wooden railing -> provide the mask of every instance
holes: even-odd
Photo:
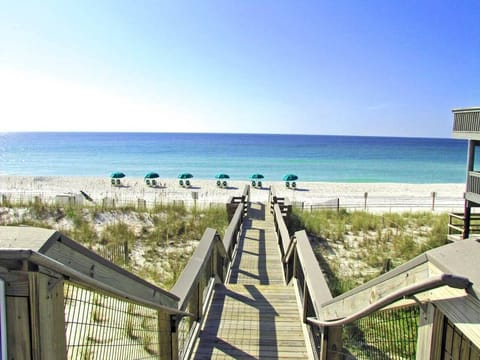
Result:
[[[448,232],[448,240],[453,241],[462,240],[465,232],[465,217],[463,213],[449,213]],[[475,213],[470,215],[470,220],[469,233],[468,231],[470,237],[476,237],[480,235],[480,213]]]
[[[480,108],[467,108],[465,109],[459,109],[453,110],[454,117],[453,128],[454,137],[463,133],[480,133]]]
[[[294,281],[300,298],[304,322],[308,330],[313,353],[317,359],[343,359],[342,344],[342,329],[346,325],[351,324],[357,320],[384,311],[388,307],[388,311],[404,309],[407,304],[402,299],[409,297],[409,305],[421,304],[421,316],[416,344],[417,359],[431,358],[433,351],[440,355],[442,343],[441,324],[448,320],[449,305],[440,294],[442,312],[431,305],[428,290],[439,288],[460,289],[456,296],[466,295],[465,289],[470,288],[471,282],[465,277],[446,274],[429,262],[430,258],[425,254],[365,284],[333,299],[327,282],[305,231],[299,231],[290,236],[284,221],[285,215],[275,200],[273,188],[270,198],[275,221],[275,228],[285,274],[286,283]],[[446,256],[440,251],[432,256],[432,261],[438,265],[438,259],[442,259]],[[469,305],[463,305],[463,314],[469,314]],[[370,321],[369,327],[384,326]],[[403,336],[396,328],[392,333],[396,336]],[[456,256],[454,250],[449,256]],[[469,242],[465,246],[473,246]],[[464,254],[472,251],[464,250]],[[377,333],[382,333],[377,329]]]
[[[226,279],[242,225],[250,188],[247,184],[238,204],[222,241],[214,229],[206,229],[191,259],[170,292],[157,287],[110,262],[56,231],[29,227],[0,227],[0,303],[4,304],[0,309],[6,316],[6,320],[0,316],[0,326],[6,324],[5,331],[1,332],[0,341],[6,337],[6,345],[1,347],[2,352],[8,348],[8,358],[24,359],[103,358],[141,358],[170,359],[187,358],[205,314],[205,308],[212,293],[213,285]]]
[[[127,351],[141,358],[152,354],[157,357],[170,358],[172,352],[171,317],[192,316],[187,312],[178,311],[178,298],[113,264],[56,231],[35,228],[1,227],[0,232],[0,277],[5,283],[7,348],[8,358],[23,359],[58,359],[66,357],[77,358],[100,353],[99,343],[104,344],[100,354],[106,358],[113,358],[116,351]],[[120,326],[131,329],[120,334],[115,330]],[[122,341],[122,346],[113,342],[115,338]]]
[[[468,174],[467,180],[466,199],[471,201],[478,202],[480,201],[480,172],[474,171],[469,171]]]
[[[332,297],[326,281],[309,241],[308,237],[305,231],[296,232],[293,236],[290,235],[284,219],[289,216],[289,212],[284,208],[284,202],[289,200],[277,197],[274,188],[270,188],[270,203],[274,218],[275,229],[278,243],[281,255],[286,284],[295,280],[299,297],[301,301],[303,320],[309,332],[309,340],[313,351],[317,359],[341,359],[341,355],[340,351],[342,347],[341,328],[327,328],[320,332],[318,327],[307,323],[307,318],[320,316],[321,304],[331,299]],[[277,203],[280,199],[281,204]]]
[[[236,249],[241,230],[247,200],[249,195],[249,186],[247,185],[244,192],[226,231],[223,242],[214,229],[207,229],[204,234],[190,260],[170,292],[179,298],[178,310],[193,314],[191,318],[183,318],[176,325],[178,336],[178,350],[179,358],[189,358],[190,354],[206,312],[206,306],[209,302],[213,293],[213,287],[215,283],[225,281]]]

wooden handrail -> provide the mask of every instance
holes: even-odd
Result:
[[[472,284],[468,278],[449,274],[444,274],[432,277],[421,282],[410,285],[395,291],[359,310],[342,319],[330,321],[323,321],[313,318],[306,319],[311,323],[321,327],[342,326],[350,323],[360,318],[367,316],[376,311],[398,300],[410,296],[445,285],[459,289],[466,289]]]
[[[457,226],[450,224],[448,224],[448,228],[451,229],[455,230],[461,233],[465,230],[463,229],[465,228]]]
[[[10,250],[4,250],[0,251],[0,259],[4,260],[9,259],[14,259],[17,261],[27,261],[59,274],[71,281],[73,281],[85,286],[93,288],[115,296],[119,298],[133,301],[139,304],[147,306],[158,310],[162,310],[172,314],[184,316],[192,316],[192,314],[188,312],[184,312],[172,307],[166,306],[155,302],[150,299],[137,295],[138,294],[127,293],[103,282],[83,274],[75,270],[70,267],[40,253],[31,250],[15,249]]]
[[[225,232],[223,242],[224,249],[227,253],[230,261],[232,260],[232,256],[234,247],[236,246],[236,242],[238,235],[242,222],[244,212],[243,203],[238,206],[230,223]]]
[[[451,218],[455,218],[456,219],[461,220],[463,221],[465,217],[463,213],[449,213],[449,217]]]
[[[288,199],[279,199],[276,195],[275,189],[271,187],[269,199],[274,217],[275,229],[282,258],[282,264],[284,268],[285,281],[289,283],[293,278],[297,279],[297,287],[302,304],[303,321],[306,322],[309,315],[317,318],[320,314],[320,309],[322,303],[332,299],[331,293],[328,287],[327,282],[312,248],[307,235],[305,231],[299,231],[294,234],[293,238],[290,237],[289,232],[284,220],[284,216],[278,202],[288,202]],[[318,358],[325,358],[329,349],[341,348],[341,329],[335,328],[331,328],[328,334],[323,332],[320,339],[317,331],[308,326],[309,338],[317,338],[317,341],[321,344],[320,348],[312,344],[312,349]]]
[[[193,291],[195,291],[203,270],[207,263],[211,259],[214,247],[217,247],[222,254],[222,258],[227,256],[216,230],[207,227],[196,249],[171,291],[171,293],[180,298],[179,302],[178,309],[182,310],[186,308]]]
[[[306,232],[303,230],[295,233],[297,248],[296,246],[298,260],[304,275],[306,286],[308,288],[308,292],[314,305],[316,314],[318,315],[322,304],[332,299],[332,296],[325,277],[322,271],[309,240]]]
[[[282,256],[283,256],[290,246],[291,240],[288,230],[288,229],[283,219],[283,216],[280,208],[278,204],[276,202],[273,207],[274,211],[274,215],[276,227],[278,228],[279,241],[281,245],[281,250]]]
[[[185,342],[180,353],[183,358],[187,358],[190,356],[194,342],[198,335],[201,324],[204,320],[204,316],[207,309],[207,305],[213,295],[213,287],[216,281],[225,281],[237,243],[238,235],[241,229],[247,199],[249,198],[249,187],[247,184],[241,197],[231,198],[230,202],[238,203],[237,207],[233,216],[225,232],[223,241],[214,229],[207,228],[204,233],[194,253],[181,274],[171,291],[171,293],[179,298],[178,310],[184,311],[188,307],[190,312],[194,313],[194,321],[189,324],[188,338],[184,338]],[[212,272],[206,274],[209,269]]]

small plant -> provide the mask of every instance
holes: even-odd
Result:
[[[135,328],[134,321],[131,316],[129,316],[126,323],[125,330],[127,335],[129,339],[136,340],[140,337],[139,336],[135,334]]]
[[[102,323],[106,321],[106,320],[102,315],[101,311],[99,308],[95,308],[92,312],[92,321],[96,323]]]
[[[80,358],[82,360],[92,360],[94,357],[94,351],[88,346],[84,346],[81,351]]]
[[[154,344],[152,335],[145,335],[143,338],[143,347],[147,353],[148,353],[151,355],[158,355],[158,349],[154,346],[157,344]]]

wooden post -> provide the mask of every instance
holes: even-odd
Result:
[[[436,192],[432,192],[431,194],[432,198],[432,211],[436,210],[435,209],[435,206]]]
[[[419,324],[417,342],[416,358],[420,359],[431,359],[433,330],[434,314],[435,310],[434,306],[430,302],[426,306],[420,307]]]
[[[308,308],[308,304],[309,292],[306,279],[304,279],[303,290],[303,294],[302,309],[303,307],[302,316],[302,322],[305,323],[309,314],[307,312]]]
[[[126,240],[125,239],[123,248],[124,252],[124,262],[126,266],[129,262],[129,255],[128,240]]]
[[[368,192],[365,192],[364,195],[364,210],[368,209],[367,208],[367,204]]]
[[[38,359],[64,359],[66,355],[66,341],[64,311],[63,279],[59,279],[35,272],[29,272],[29,276],[30,297],[29,295],[30,315],[30,322],[32,338],[31,340],[32,348],[32,357]]]
[[[145,210],[146,208],[146,200],[144,199],[137,199],[137,208],[140,210]]]
[[[465,200],[464,215],[464,225],[462,237],[463,239],[467,239],[469,238],[471,219],[471,208],[469,205],[469,201],[467,200]]]
[[[178,358],[178,344],[176,330],[176,323],[172,327],[172,322],[171,315],[167,313],[162,311],[158,311],[158,332],[159,354],[159,359],[174,359]]]
[[[320,354],[319,358],[327,360],[339,360],[343,359],[342,348],[343,343],[342,340],[342,327],[331,327],[327,328],[324,328],[322,336]]]
[[[30,325],[28,297],[16,296],[7,296],[6,299],[7,312],[6,310],[7,324],[7,346],[9,359],[32,359],[31,350]]]
[[[444,328],[445,316],[438,308],[434,307],[433,322],[431,345],[430,360],[441,360],[443,354],[443,350],[442,346],[443,344]]]
[[[469,140],[468,143],[467,167],[467,173],[466,175],[467,179],[466,184],[467,182],[467,187],[466,191],[469,191],[468,187],[470,172],[474,170],[475,156],[475,149],[478,141],[473,140]],[[464,215],[464,231],[462,236],[464,240],[465,239],[469,238],[470,229],[471,209],[470,205],[468,200],[465,200]]]

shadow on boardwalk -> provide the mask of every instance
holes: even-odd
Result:
[[[216,356],[227,355],[237,359],[253,359],[278,358],[275,319],[278,314],[270,303],[254,285],[244,285],[236,287],[236,292],[219,283],[216,287],[213,302],[206,321],[207,326],[203,329],[195,359],[210,359]],[[250,333],[259,339],[252,343]],[[232,313],[232,317],[226,317],[225,313]]]
[[[273,218],[265,204],[257,203],[250,203],[249,209],[237,247],[236,257],[233,261],[228,284],[216,284],[214,295],[200,333],[193,358],[198,359],[224,358],[229,357],[237,359],[253,359],[304,358],[308,357],[295,295],[294,288],[284,284],[283,270],[274,231]]]
[[[237,255],[234,260],[232,265],[232,269],[229,282],[233,284],[242,283],[254,283],[266,285],[270,284],[267,263],[267,255],[265,229],[261,228],[253,227],[253,221],[265,221],[265,204],[256,204],[256,208],[250,207],[248,214],[248,218],[245,222],[244,227],[245,230],[240,237],[237,250]]]

